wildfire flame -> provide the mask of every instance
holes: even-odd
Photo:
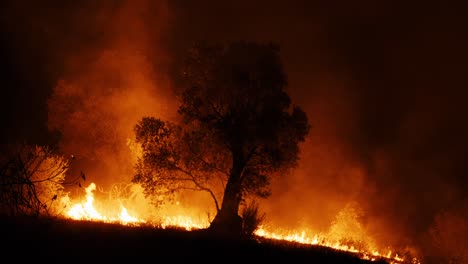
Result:
[[[352,246],[340,244],[339,242],[327,240],[325,236],[316,234],[314,235],[309,234],[305,231],[296,232],[298,231],[286,232],[287,233],[281,232],[269,231],[264,228],[265,227],[261,227],[254,233],[258,236],[267,238],[272,239],[281,240],[303,244],[313,245],[317,245],[332,248],[338,250],[361,254],[360,255],[361,257],[368,260],[374,261],[381,258],[386,258],[392,261],[390,263],[400,263],[405,260],[397,255],[399,254],[393,254],[391,250],[386,254],[382,254],[377,250],[373,250],[369,252],[362,251]]]
[[[265,226],[261,226],[255,231],[255,235],[269,239],[273,239],[311,245],[324,246],[338,250],[350,252],[358,254],[361,258],[373,261],[384,258],[388,259],[392,263],[401,263],[405,260],[397,254],[392,252],[391,250],[384,254],[377,250],[366,251],[358,249],[352,246],[341,244],[336,241],[332,241],[326,237],[326,235],[315,234],[305,231],[294,231],[284,232],[277,228],[268,228]],[[66,213],[66,217],[77,220],[83,220],[119,223],[125,225],[143,225],[141,224],[151,225],[151,222],[134,215],[129,214],[128,210],[121,204],[120,213],[113,216],[105,214],[96,209],[94,204],[95,200],[94,193],[96,189],[96,184],[92,183],[85,188],[86,196],[83,201],[75,203],[71,207]],[[187,215],[176,215],[174,216],[163,216],[161,222],[157,227],[164,228],[173,227],[182,228],[189,231],[191,230],[207,228],[209,224],[208,220],[204,221],[196,219]],[[418,259],[413,259],[411,263],[419,263]]]
[[[70,209],[66,212],[66,216],[75,220],[80,220],[99,221],[113,223],[119,223],[125,225],[137,225],[146,224],[151,225],[152,223],[139,217],[130,214],[125,206],[120,205],[120,213],[113,216],[105,214],[96,209],[94,202],[95,202],[94,192],[96,189],[96,183],[90,183],[90,185],[85,188],[86,196],[84,200],[73,204]],[[177,215],[173,216],[161,216],[161,222],[157,225],[162,228],[174,227],[183,228],[189,231],[195,229],[200,229],[208,227],[208,221],[204,222],[195,220],[192,217],[184,215]]]
[[[112,217],[106,216],[100,213],[95,209],[94,204],[94,196],[93,191],[95,191],[96,187],[95,183],[91,183],[86,189],[86,198],[84,202],[78,203],[72,206],[71,209],[67,212],[67,216],[73,219],[78,220],[95,220],[107,222],[118,222],[122,224],[144,223],[145,221],[136,217],[130,215],[125,207],[122,205],[120,213],[117,217]]]

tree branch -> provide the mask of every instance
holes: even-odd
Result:
[[[195,157],[205,165],[221,173],[227,175],[225,176],[229,177],[229,173],[225,171],[220,168],[219,168],[213,164],[207,161],[198,155],[196,154],[191,145],[189,145],[189,149],[192,154],[194,154]]]
[[[195,184],[195,186],[199,188],[199,190],[205,191],[208,192],[213,199],[217,210],[218,212],[220,209],[218,202],[214,193],[211,189],[204,186],[199,183],[194,175],[188,171],[183,169],[184,168],[179,167],[176,165],[174,165],[176,169],[184,173],[190,177],[190,179],[185,179],[181,178],[181,180],[189,180]]]
[[[244,163],[244,167],[248,165],[248,164],[252,158],[256,151],[257,147],[255,144],[254,146],[250,147],[250,148],[245,159]],[[245,175],[243,172],[240,177],[240,182],[242,183],[245,177]]]

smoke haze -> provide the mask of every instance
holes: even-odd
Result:
[[[100,39],[98,43],[79,53],[71,53],[67,58],[66,70],[54,88],[48,102],[48,122],[50,130],[57,130],[61,132],[60,149],[69,155],[74,155],[79,163],[74,167],[84,167],[88,175],[99,185],[108,186],[113,183],[130,180],[135,157],[129,148],[133,138],[133,127],[141,117],[150,115],[168,119],[173,104],[169,99],[168,81],[158,68],[165,64],[167,59],[159,40],[167,24],[167,11],[163,1],[156,6],[147,1],[124,2],[92,9],[88,16],[106,35]]]

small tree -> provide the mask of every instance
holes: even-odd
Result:
[[[460,210],[458,211],[443,211],[435,216],[433,224],[429,230],[429,233],[432,239],[433,246],[435,246],[435,253],[441,256],[449,263],[455,264],[468,262],[468,242],[467,238],[468,234],[468,222],[466,216],[466,211]]]
[[[237,234],[241,234],[242,222],[238,213],[240,203],[247,194],[265,198],[270,195],[269,183],[272,175],[285,175],[286,170],[296,166],[299,154],[299,143],[304,141],[310,127],[306,113],[299,107],[292,104],[289,96],[284,89],[287,83],[280,59],[278,47],[272,44],[262,44],[246,42],[236,42],[224,45],[196,45],[191,49],[185,62],[179,96],[180,101],[178,112],[182,121],[176,124],[151,117],[144,117],[135,127],[136,139],[142,146],[143,154],[136,166],[137,171],[134,181],[142,183],[147,195],[170,193],[183,189],[193,189],[207,191],[213,198],[216,205],[217,213],[210,226],[213,230]],[[213,191],[213,186],[221,179],[222,191],[222,203],[218,203],[217,195]]]
[[[327,238],[333,240],[338,243],[342,245],[346,245],[354,248],[361,251],[368,251],[374,248],[374,243],[367,233],[364,225],[363,227],[362,220],[364,216],[364,212],[358,203],[354,202],[349,202],[343,209],[339,211],[332,223],[327,234]]]
[[[259,205],[257,201],[250,201],[250,202],[246,204],[243,208],[241,212],[242,222],[242,232],[244,236],[248,237],[252,237],[257,229],[258,229],[265,220],[266,216],[266,214],[260,211]]]
[[[43,146],[22,146],[10,155],[2,158],[2,164],[0,170],[0,214],[12,216],[24,216],[57,215],[64,209],[64,205],[60,203],[60,199],[66,195],[64,190],[66,174],[71,163],[72,159],[67,159],[53,152],[51,148]],[[71,183],[77,183],[76,180]]]

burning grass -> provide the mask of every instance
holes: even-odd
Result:
[[[286,260],[290,262],[306,261],[316,263],[372,263],[354,254],[320,246],[314,246],[297,243],[257,237],[253,239],[230,239],[214,235],[204,229],[188,231],[180,228],[157,228],[145,225],[135,226],[89,221],[79,221],[68,219],[61,219],[17,217],[13,218],[1,218],[0,227],[4,241],[3,252],[19,252],[45,260],[73,260],[110,261],[128,258],[134,261],[146,259],[156,261],[160,259],[177,261],[184,260],[191,261],[218,262],[225,258],[231,261],[271,261]],[[384,259],[372,262],[387,263]]]
[[[342,210],[337,216],[328,233],[315,233],[309,230],[298,231],[296,230],[282,230],[277,227],[264,224],[264,217],[266,216],[259,213],[258,204],[254,203],[244,209],[243,213],[244,221],[247,227],[249,236],[253,236],[259,241],[265,241],[274,242],[274,244],[282,243],[286,243],[290,246],[303,248],[318,247],[327,248],[352,254],[362,259],[374,261],[385,259],[392,263],[403,263],[404,259],[394,252],[390,251],[383,253],[378,250],[374,243],[359,222],[358,218],[360,213],[356,206],[351,204]],[[171,215],[167,212],[163,212],[158,216],[157,220],[147,220],[138,216],[129,214],[126,208],[122,205],[118,206],[120,213],[114,210],[113,216],[105,216],[101,207],[94,204],[94,193],[97,187],[92,183],[85,188],[86,196],[80,201],[74,203],[70,202],[70,207],[65,216],[76,220],[88,220],[105,222],[131,226],[150,227],[162,229],[177,229],[189,231],[206,229],[209,225],[209,219],[197,219],[186,212],[179,212],[179,214]],[[417,263],[420,261],[415,260],[411,263]],[[258,215],[258,219],[254,216]]]
[[[56,257],[70,255],[108,257],[131,256],[140,257],[148,254],[169,255],[180,257],[208,259],[215,253],[247,260],[254,257],[259,260],[283,258],[288,259],[305,258],[320,262],[351,263],[375,262],[404,263],[403,259],[391,252],[380,254],[359,222],[359,213],[353,205],[339,213],[328,234],[319,234],[309,231],[285,231],[276,226],[264,224],[264,215],[259,212],[257,203],[247,206],[243,212],[244,226],[250,239],[235,240],[219,237],[207,231],[211,220],[209,214],[204,218],[183,207],[165,209],[156,213],[147,214],[144,209],[148,201],[141,199],[141,191],[133,189],[134,185],[127,185],[114,188],[103,197],[101,190],[97,196],[97,185],[92,182],[84,189],[85,193],[72,200],[62,187],[65,172],[68,166],[50,161],[63,161],[48,152],[38,152],[36,148],[32,154],[21,156],[6,163],[1,172],[3,181],[1,194],[7,198],[21,197],[25,199],[1,199],[0,205],[8,210],[0,210],[4,217],[1,223],[2,234],[6,242],[5,252],[15,252],[19,250],[41,256]],[[50,198],[54,202],[52,206],[47,203]],[[17,186],[30,188],[12,188]],[[26,215],[35,216],[29,219]]]

